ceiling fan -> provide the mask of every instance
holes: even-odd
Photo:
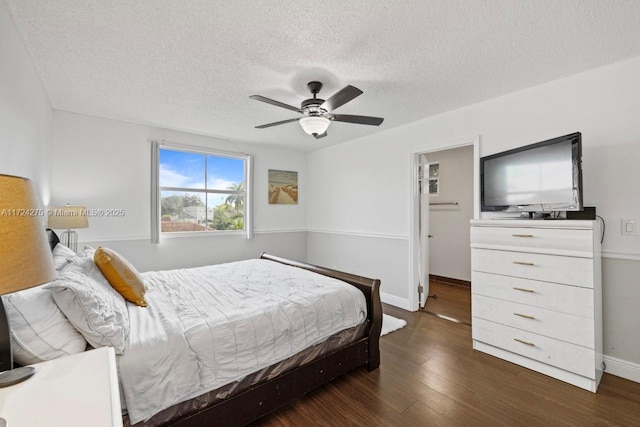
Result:
[[[320,91],[322,87],[322,83],[317,81],[312,81],[306,85],[314,97],[302,101],[300,108],[286,104],[258,95],[253,95],[249,98],[297,112],[305,116],[271,123],[258,126],[256,128],[261,129],[293,122],[298,121],[305,132],[317,139],[327,136],[327,129],[332,121],[378,126],[383,122],[383,118],[367,116],[353,115],[333,114],[334,110],[340,107],[363,93],[360,89],[350,85],[345,87],[330,97],[326,100],[315,97]]]

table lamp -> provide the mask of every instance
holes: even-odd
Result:
[[[55,229],[67,229],[60,235],[61,243],[76,252],[77,252],[77,233],[72,229],[88,228],[88,218],[86,214],[86,207],[82,206],[72,206],[68,204],[65,206],[52,207],[49,212],[48,221],[48,228]]]
[[[39,285],[55,279],[56,275],[41,212],[30,179],[0,174],[0,296]],[[9,322],[0,297],[0,388],[15,384],[30,377],[36,371],[31,367],[24,367],[13,369],[13,358]]]

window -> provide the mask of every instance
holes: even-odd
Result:
[[[157,242],[159,233],[206,233],[236,231],[246,231],[249,238],[251,233],[251,220],[248,216],[250,203],[250,177],[251,155],[211,151],[172,144],[154,142],[154,183],[153,194],[155,195],[152,225],[152,241]]]

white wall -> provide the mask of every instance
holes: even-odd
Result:
[[[474,157],[473,146],[465,146],[456,148],[427,153],[426,158],[429,163],[439,162],[439,195],[429,195],[430,204],[429,221],[430,232],[429,245],[429,274],[467,281],[471,280],[470,233],[469,222],[474,216]],[[439,202],[457,202],[457,205],[432,205]]]
[[[362,275],[381,279],[383,300],[404,307],[408,300],[409,264],[409,179],[410,159],[408,142],[402,127],[393,130],[376,134],[369,137],[315,151],[308,154],[308,219],[309,235],[308,258],[310,262]],[[360,262],[361,259],[370,260],[365,264]]]
[[[48,203],[50,187],[47,155],[50,136],[52,109],[47,95],[31,63],[29,56],[15,27],[4,2],[0,2],[0,154],[0,174],[16,175],[30,178],[34,181],[34,185],[44,203]]]
[[[638,301],[640,282],[629,274],[637,269],[640,259],[640,237],[621,236],[620,222],[622,218],[640,219],[640,193],[637,188],[640,178],[640,119],[640,57],[531,88],[346,143],[310,153],[308,158],[309,176],[309,262],[316,262],[320,253],[325,264],[333,264],[362,275],[380,277],[382,281],[383,300],[408,308],[415,283],[408,271],[410,216],[410,152],[421,146],[442,145],[444,141],[459,141],[467,137],[480,135],[480,155],[483,156],[577,131],[583,132],[584,205],[597,207],[597,213],[606,219],[607,233],[603,244],[605,353],[636,364],[640,364],[640,341],[625,334],[614,334],[610,331],[624,331],[627,325],[640,325],[640,310],[621,310],[614,302],[627,299]],[[376,262],[366,266],[345,256],[337,249],[345,244],[359,252],[356,259],[369,258]],[[621,281],[616,267],[619,259],[628,259],[632,266],[625,269]],[[363,242],[363,235],[369,240],[375,239],[378,243]],[[323,234],[323,239],[311,238],[315,234]]]
[[[108,245],[128,258],[141,270],[162,269],[202,265],[254,257],[267,250],[283,255],[306,260],[306,157],[304,153],[225,140],[65,112],[55,111],[54,116],[51,157],[52,169],[52,205],[77,204],[92,209],[124,209],[125,217],[90,217],[90,228],[77,230],[81,244]],[[161,238],[159,245],[150,245],[151,149],[150,139],[165,140],[189,145],[254,154],[254,204],[256,239],[248,241],[243,234],[220,236],[212,235],[182,238],[174,237]],[[268,186],[268,168],[298,171],[300,193],[298,205],[269,205],[267,196]]]

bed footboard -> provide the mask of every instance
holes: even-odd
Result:
[[[380,363],[380,357],[379,342],[382,323],[382,308],[379,289],[380,285],[380,280],[360,276],[285,258],[272,255],[263,252],[260,257],[261,258],[304,269],[349,283],[362,291],[366,298],[367,310],[367,320],[371,326],[368,329],[367,337],[369,342],[369,358],[367,364],[368,371],[372,371],[378,368]]]
[[[341,375],[364,365],[371,371],[378,369],[380,362],[379,340],[382,323],[382,309],[379,292],[380,281],[268,254],[262,253],[260,258],[304,269],[349,283],[362,291],[366,298],[367,310],[367,328],[363,337],[318,359],[286,372],[270,380],[258,383],[246,390],[185,417],[171,421],[166,425],[183,427],[190,426],[243,426],[269,413]]]

